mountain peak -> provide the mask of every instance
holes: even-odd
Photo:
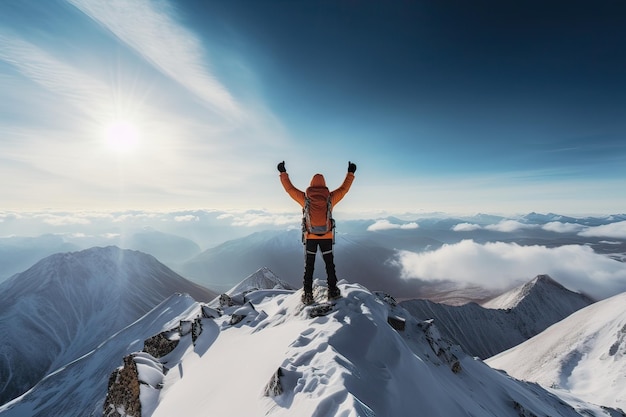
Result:
[[[123,249],[116,246],[94,247],[79,251],[54,254],[42,259],[30,268],[6,281],[6,291],[16,290],[15,296],[37,294],[48,291],[59,292],[60,299],[68,298],[79,300],[91,297],[98,302],[102,301],[101,294],[114,294],[118,298],[124,298],[136,291],[143,292],[144,298],[159,302],[174,292],[186,292],[199,301],[209,301],[215,294],[204,288],[185,279],[157,260],[154,256],[138,251]],[[150,302],[142,304],[142,314],[157,304]]]
[[[228,296],[255,290],[269,289],[268,290],[274,289],[295,290],[292,286],[279,278],[267,267],[262,267],[247,277],[227,292]]]
[[[10,335],[0,348],[0,374],[9,375],[6,389],[0,389],[0,404],[26,392],[44,375],[68,363],[93,349],[106,338],[137,320],[174,293],[187,293],[196,300],[208,301],[217,295],[183,278],[159,262],[152,256],[136,251],[124,250],[114,246],[109,246],[57,254],[46,257],[25,271],[0,284],[0,334]],[[33,329],[37,329],[37,343],[32,343]],[[21,367],[20,372],[13,372],[16,366]]]
[[[552,291],[571,292],[547,274],[540,274],[524,285],[521,288],[520,292],[524,298],[530,295],[534,292],[539,291]]]
[[[540,274],[528,282],[482,304],[482,306],[486,308],[506,310],[516,308],[520,303],[524,302],[528,303],[530,299],[536,297],[541,299],[566,298],[584,299],[587,305],[594,302],[586,296],[569,290],[555,280],[547,274]]]
[[[560,289],[565,289],[565,287],[563,286],[547,274],[539,274],[532,280],[528,283],[534,285],[532,286],[539,285],[546,285],[553,286]]]

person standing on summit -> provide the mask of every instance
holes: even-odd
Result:
[[[291,182],[285,168],[285,162],[283,161],[278,164],[277,168],[280,173],[280,180],[285,190],[303,209],[303,242],[305,246],[305,267],[304,272],[302,302],[307,305],[312,304],[314,300],[312,292],[314,266],[318,248],[320,249],[326,268],[329,300],[340,298],[341,294],[337,284],[337,278],[335,268],[333,251],[334,237],[334,221],[332,217],[332,208],[344,197],[351,187],[356,169],[356,164],[348,161],[348,171],[342,185],[334,191],[328,191],[323,174],[315,174],[311,180],[310,185],[304,192],[296,188]]]

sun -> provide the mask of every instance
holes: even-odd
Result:
[[[118,153],[129,153],[135,150],[138,146],[141,138],[141,134],[140,130],[135,123],[127,120],[117,120],[107,125],[104,131],[104,138],[107,145],[110,149]]]

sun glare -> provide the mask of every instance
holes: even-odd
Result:
[[[139,144],[141,134],[136,125],[131,122],[124,120],[118,120],[108,125],[105,130],[104,136],[107,146],[114,151],[121,153],[127,153],[133,151]]]

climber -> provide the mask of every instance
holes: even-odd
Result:
[[[280,173],[280,180],[285,190],[303,209],[303,243],[305,247],[305,262],[302,301],[306,306],[313,303],[312,285],[315,260],[318,248],[320,249],[326,268],[328,288],[328,299],[332,300],[342,297],[338,287],[333,254],[334,234],[334,221],[332,217],[332,209],[345,195],[349,190],[354,179],[354,174],[356,170],[356,164],[348,161],[348,171],[342,185],[334,191],[328,191],[323,174],[314,174],[309,187],[304,192],[296,188],[291,182],[285,168],[285,161],[278,163],[277,169]]]

